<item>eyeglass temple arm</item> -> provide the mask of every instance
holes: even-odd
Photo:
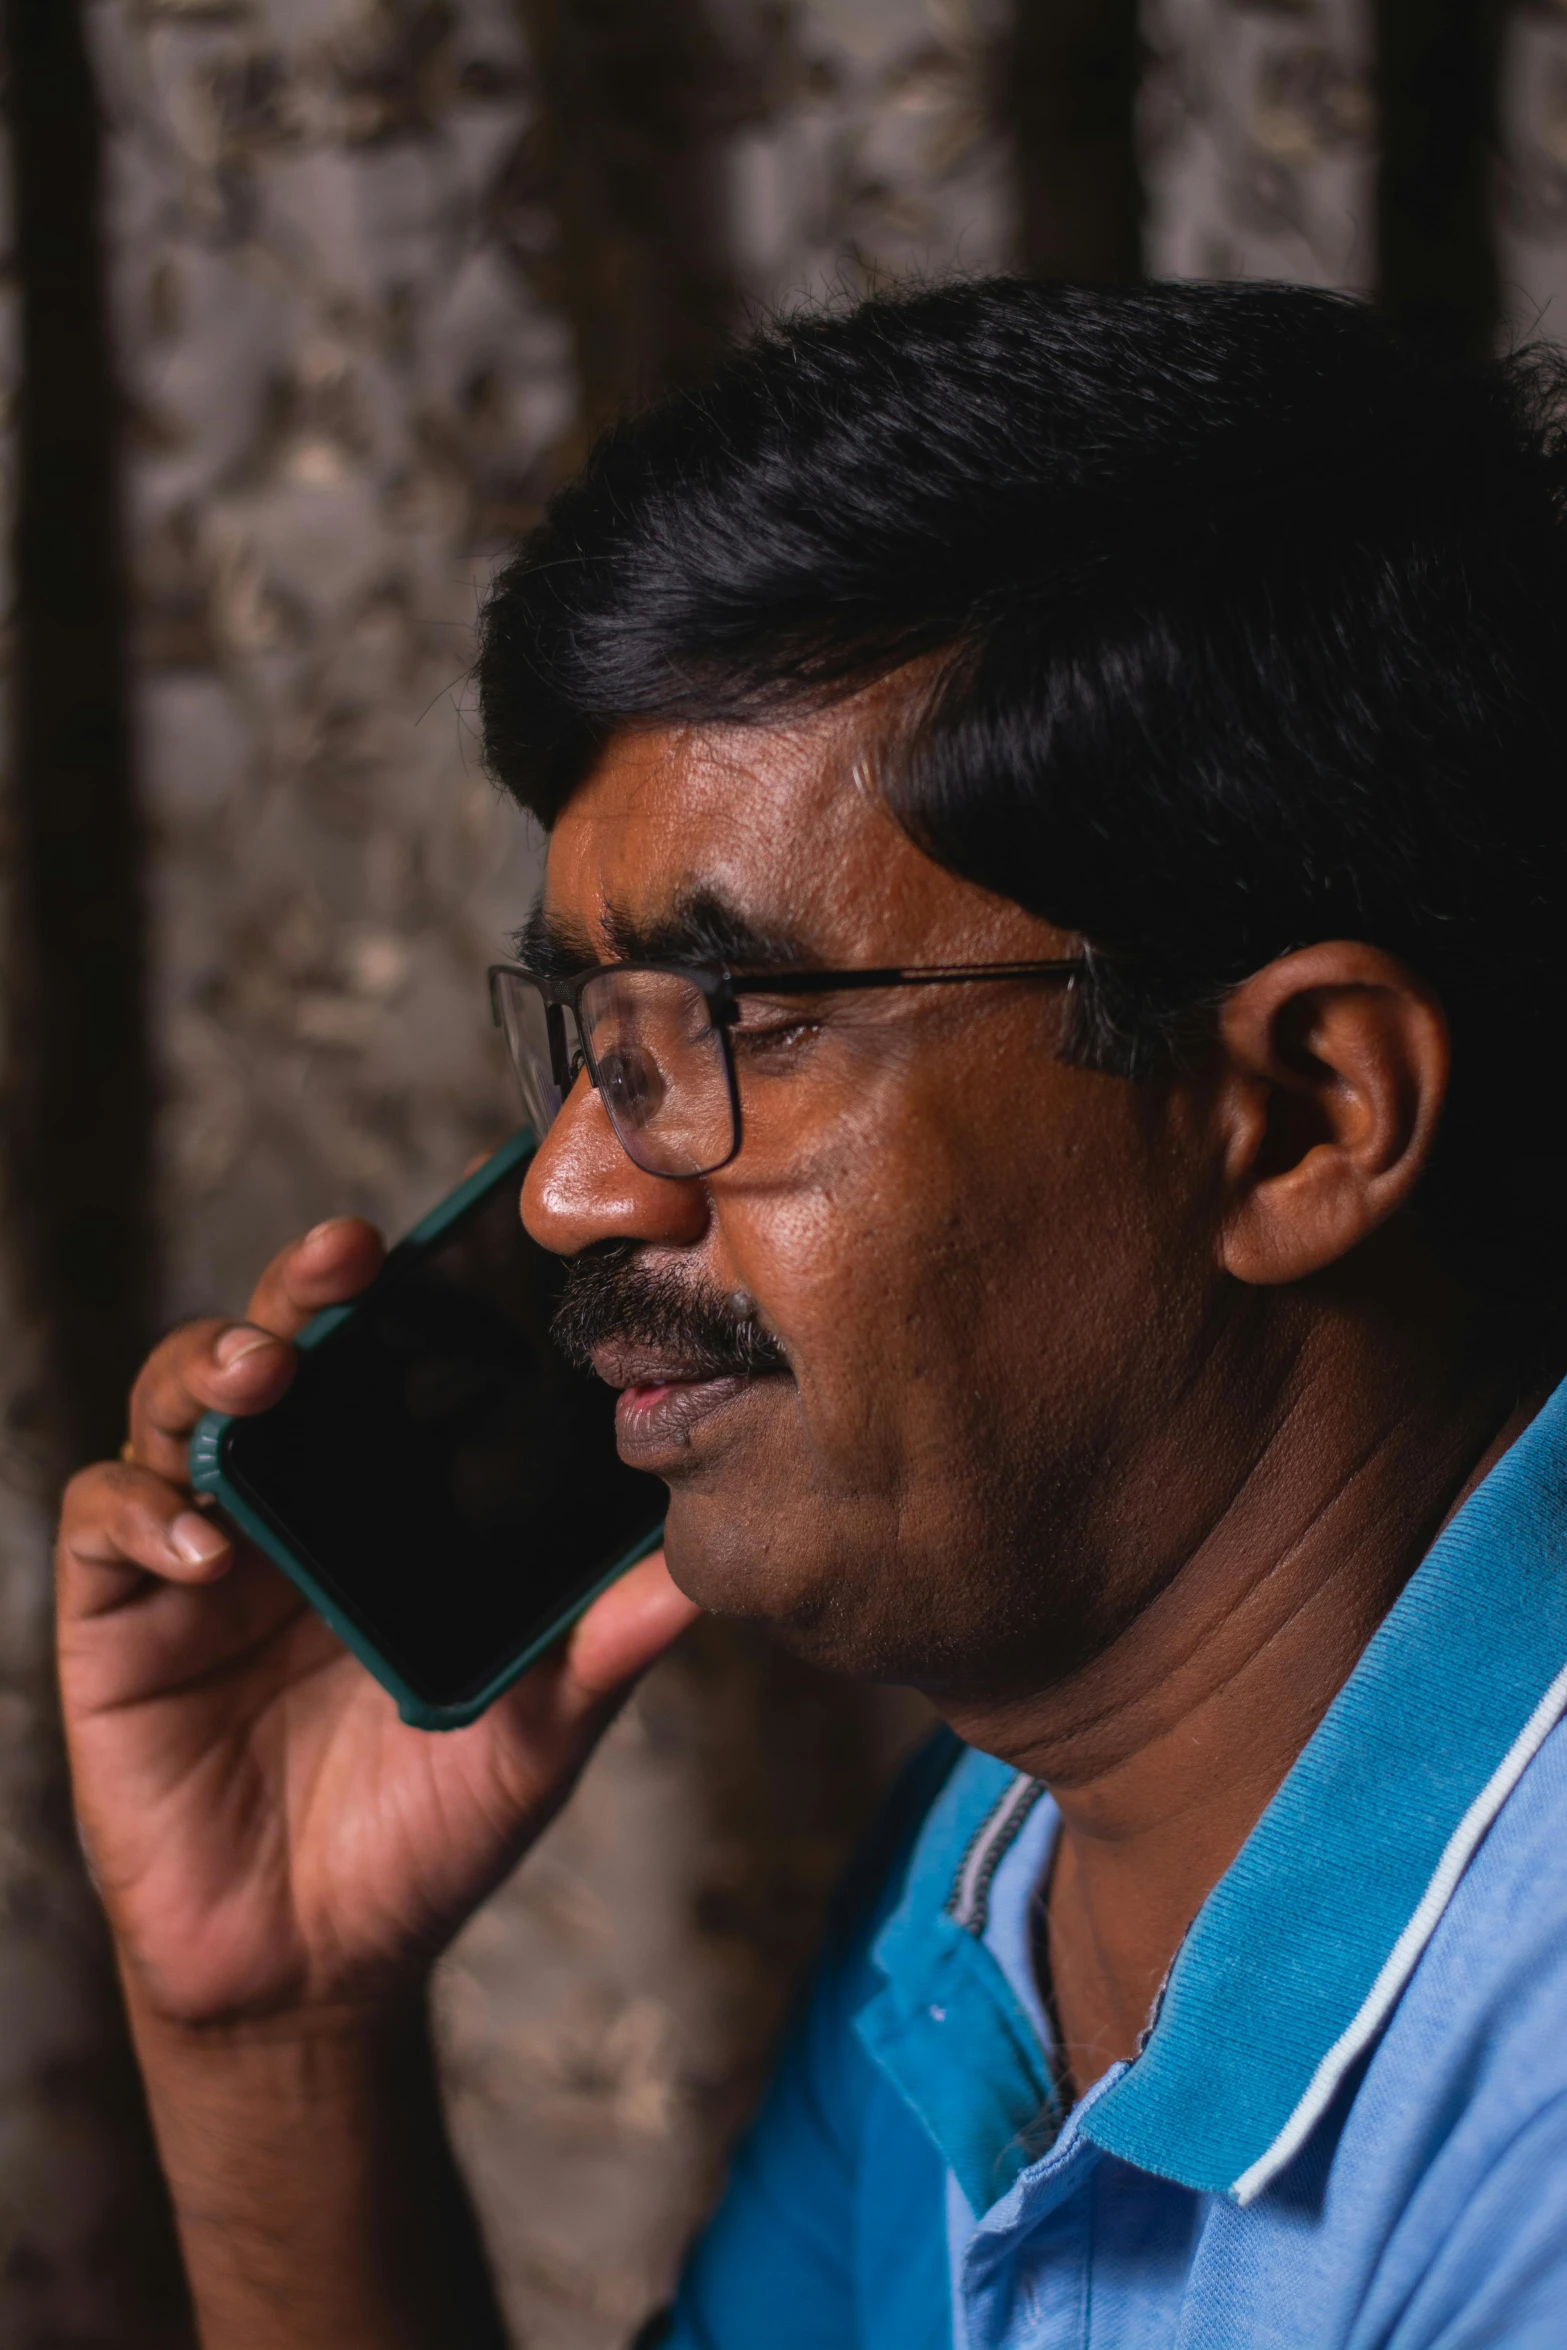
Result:
[[[1023,977],[1068,977],[1088,969],[1085,957],[1041,961],[945,966],[878,967],[850,970],[728,974],[727,982],[730,993],[813,994],[895,986],[954,984]]]

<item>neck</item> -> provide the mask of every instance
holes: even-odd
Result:
[[[1051,1689],[950,1715],[968,1742],[1009,1759],[1050,1787],[1062,1819],[1048,1898],[1049,1977],[1071,2079],[1081,2091],[1117,2058],[1130,2059],[1172,1957],[1197,1910],[1237,1852],[1438,1531],[1550,1393],[1549,1379],[1522,1394],[1516,1371],[1473,1359],[1459,1340],[1433,1350],[1429,1331],[1406,1345],[1362,1313],[1328,1313],[1297,1352],[1260,1433],[1184,1554],[1150,1599],[1092,1661]],[[1233,1425],[1248,1424],[1256,1389],[1231,1399]],[[1161,1491],[1160,1462],[1150,1461],[1150,1495]]]

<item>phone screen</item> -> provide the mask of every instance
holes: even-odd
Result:
[[[433,1241],[394,1249],[375,1285],[336,1328],[301,1355],[295,1382],[276,1408],[230,1424],[222,1446],[225,1475],[423,1700],[436,1706],[466,1703],[553,1625],[661,1523],[668,1499],[662,1482],[622,1464],[614,1447],[614,1393],[592,1375],[571,1369],[550,1338],[550,1323],[566,1267],[527,1237],[517,1211],[522,1168],[515,1165]]]

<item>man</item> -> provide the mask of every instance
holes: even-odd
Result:
[[[598,1602],[561,1655],[456,1736],[415,1733],[271,1572],[189,1505],[183,1447],[202,1409],[259,1410],[284,1390],[301,1322],[371,1277],[380,1243],[353,1220],[321,1226],[268,1269],[242,1324],[193,1324],[157,1349],[134,1393],[128,1460],[76,1480],[61,1530],[62,1673],[84,1835],[107,1903],[207,2344],[428,2346],[498,2339],[473,2232],[439,2125],[420,2002],[431,1957],[547,1821],[627,1686],[700,1607],[750,1617],[833,1669],[921,1686],[958,1735],[924,1757],[849,1895],[771,2095],[659,2337],[681,2346],[1542,2345],[1567,2340],[1567,1397],[1556,1395],[1566,1277],[1556,1166],[1567,558],[1558,368],[1542,357],[1469,373],[1428,367],[1359,306],[1299,291],[1161,287],[1112,294],[993,283],[795,324],[609,438],[493,592],[479,670],[492,765],[552,830],[543,905],[520,941],[523,968],[566,1005],[565,1092],[525,1183],[524,1221],[574,1266],[564,1336],[618,1388],[621,1450],[669,1480],[668,1551]],[[656,1001],[673,1046],[653,1078],[617,1059],[595,1004]]]

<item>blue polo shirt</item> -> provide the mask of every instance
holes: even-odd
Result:
[[[1180,1948],[1144,2044],[1063,2115],[1054,2087],[1049,2027],[1033,1974],[1031,1922],[1057,1821],[1047,1792],[1001,1763],[944,1739],[919,1760],[861,1889],[846,1901],[761,2115],[737,2154],[726,2199],[689,2263],[666,2340],[685,2350],[1402,2350],[1567,2350],[1567,1697],[1567,1387],[1561,1389],[1455,1517],[1414,1575]]]

